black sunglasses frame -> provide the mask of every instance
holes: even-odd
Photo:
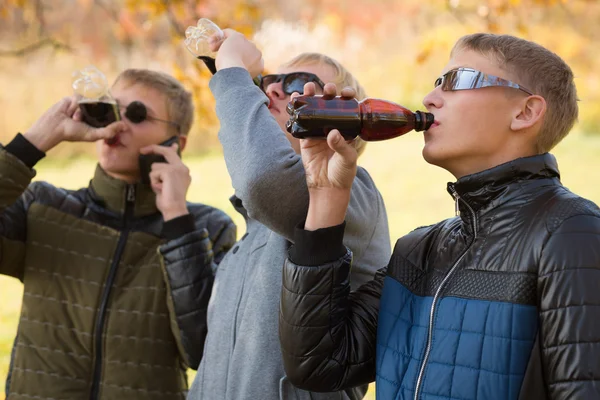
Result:
[[[318,76],[312,73],[299,71],[286,74],[270,74],[262,77],[259,86],[262,91],[266,93],[266,90],[269,85],[275,83],[282,82],[282,89],[285,94],[290,95],[295,92],[298,92],[302,96],[304,92],[303,85],[309,82],[313,82],[319,85],[322,90],[325,84]],[[294,89],[290,89],[290,87],[298,77],[304,75],[308,79],[304,79],[301,90]]]
[[[146,106],[141,101],[133,101],[125,107],[121,105],[117,102],[113,103],[103,102],[80,102],[79,104],[82,114],[83,121],[89,125],[99,128],[107,126],[112,123],[121,120],[120,113],[120,109],[125,109],[125,116],[131,123],[138,124],[146,120],[157,121],[163,122],[174,126],[180,134],[180,125],[172,121],[165,120],[154,117],[148,115]]]

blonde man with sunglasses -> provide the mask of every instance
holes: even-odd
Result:
[[[303,90],[305,82],[314,82],[320,91],[326,82],[352,86],[363,97],[364,91],[348,71],[335,60],[320,54],[302,54],[280,67],[277,75],[267,75],[258,88],[251,79],[262,71],[262,56],[254,44],[235,31],[226,30],[226,40],[220,45],[216,59],[217,72],[209,83],[216,100],[216,111],[221,124],[219,135],[235,194],[231,199],[235,207],[246,219],[247,230],[232,250],[226,255],[217,271],[208,313],[208,329],[202,362],[190,390],[189,399],[251,400],[260,399],[294,399],[298,400],[361,399],[366,391],[365,385],[329,393],[312,393],[294,387],[285,375],[278,340],[279,295],[281,291],[281,267],[286,257],[295,226],[303,221],[308,207],[308,190],[299,151],[299,142],[284,130],[288,118],[285,108],[292,92]],[[348,281],[354,289],[373,278],[377,263],[385,262],[391,252],[385,206],[375,184],[366,171],[359,167],[352,191],[354,196],[348,212],[348,228],[344,240],[363,263],[352,271]],[[365,148],[356,141],[357,148]]]
[[[29,129],[0,150],[0,235],[0,273],[18,278],[24,285],[23,304],[6,383],[6,394],[8,399],[184,399],[187,393],[187,367],[197,368],[203,347],[193,345],[206,331],[205,315],[213,281],[213,270],[235,241],[236,229],[231,219],[221,211],[205,205],[185,202],[191,175],[177,153],[184,149],[193,118],[192,97],[179,82],[167,74],[146,70],[125,70],[117,79],[111,91],[121,110],[121,121],[95,128],[83,122],[115,120],[115,115],[85,115],[74,97],[65,98],[53,106]],[[98,165],[88,187],[73,191],[59,188],[45,182],[30,183],[35,174],[33,167],[49,150],[66,141],[96,142]],[[140,162],[152,154],[164,157],[162,161],[151,164],[148,170],[141,170]],[[170,138],[180,145],[158,146]]]
[[[476,34],[463,37],[454,46],[448,65],[423,103],[435,117],[435,124],[424,134],[424,160],[450,171],[458,180],[447,185],[460,215],[427,227],[420,227],[397,241],[387,267],[381,269],[374,280],[351,292],[347,283],[348,271],[361,265],[341,240],[344,230],[344,211],[350,199],[357,154],[334,129],[325,144],[311,140],[301,141],[302,153],[310,186],[310,205],[303,231],[298,230],[283,273],[280,325],[280,339],[286,372],[293,383],[304,389],[317,391],[338,390],[376,380],[378,400],[528,400],[532,399],[575,400],[600,399],[600,208],[561,185],[556,159],[548,152],[569,133],[579,114],[572,70],[555,54],[534,43],[507,35]],[[321,152],[327,147],[335,151],[333,158]],[[315,93],[307,85],[306,94]],[[326,94],[336,89],[325,87]]]

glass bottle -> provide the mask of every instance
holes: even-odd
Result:
[[[392,102],[380,99],[368,98],[361,101],[354,99],[344,99],[339,96],[332,99],[326,100],[321,96],[300,96],[293,99],[286,108],[290,118],[286,125],[287,131],[297,138],[325,138],[332,129],[338,129],[345,139],[352,140],[358,136],[365,141],[379,141],[398,137],[412,130],[419,131],[427,130],[434,123],[434,117],[431,113],[420,111],[413,112],[402,106]]]
[[[195,56],[198,59],[202,60],[209,70],[213,75],[217,72],[215,62],[216,52],[211,51],[209,44],[209,40],[211,37],[216,35],[217,39],[221,41],[224,40],[225,36],[222,30],[213,22],[206,18],[200,18],[195,26],[190,26],[186,29],[185,34],[186,38],[184,43],[189,52]],[[258,86],[260,86],[261,75],[253,78],[254,83]]]
[[[79,97],[78,103],[82,116],[82,120],[89,125],[98,128],[107,126],[111,123],[120,120],[120,115],[117,104],[114,98],[110,95],[108,82],[104,74],[94,66],[90,65],[80,70],[76,71],[72,74],[72,87],[75,93]]]
[[[215,64],[216,52],[211,51],[208,40],[213,36],[216,35],[219,40],[224,40],[224,33],[217,25],[207,18],[201,18],[198,21],[196,26],[190,26],[186,29],[185,34],[186,38],[184,43],[189,52],[199,59],[203,61],[212,74],[217,73]]]

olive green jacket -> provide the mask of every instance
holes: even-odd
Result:
[[[199,365],[206,330],[206,309],[212,286],[216,265],[235,241],[235,226],[229,217],[215,208],[198,204],[187,204],[191,216],[179,218],[179,227],[167,226],[155,204],[155,197],[150,187],[140,184],[129,185],[108,176],[98,167],[89,187],[74,191],[61,189],[44,182],[30,183],[35,174],[20,158],[0,148],[0,273],[18,278],[24,283],[23,303],[6,386],[8,399],[183,399],[187,391],[186,367]]]

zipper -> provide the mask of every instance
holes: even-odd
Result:
[[[460,216],[459,201],[460,197],[454,188],[454,186],[450,186],[451,190],[452,197],[454,198],[455,202],[455,216]]]
[[[123,217],[123,223],[124,227],[119,238],[103,292],[97,317],[94,334],[95,342],[95,353],[90,400],[94,400],[98,399],[100,387],[100,382],[102,371],[103,332],[106,318],[106,314],[111,291],[115,278],[119,263],[126,245],[129,233],[129,223],[133,215],[135,200],[135,185],[131,184],[127,186],[125,209]]]
[[[474,234],[473,239],[457,260],[454,263],[451,268],[442,281],[435,292],[429,315],[429,320],[426,345],[424,358],[421,364],[415,390],[414,400],[419,400],[420,390],[423,382],[426,365],[431,352],[433,331],[434,327],[434,318],[437,306],[443,289],[445,285],[456,270],[458,266],[469,250],[477,238],[477,231],[478,223],[476,214],[469,204],[463,199],[459,195],[452,184],[449,188],[455,200],[455,211],[457,216],[461,214],[458,207],[459,201],[463,202],[469,210],[473,217],[473,230]]]

